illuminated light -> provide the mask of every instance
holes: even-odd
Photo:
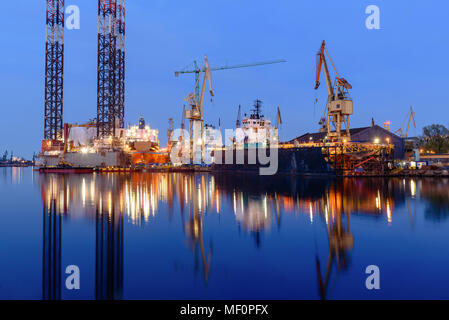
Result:
[[[220,213],[219,198],[219,196],[217,192],[216,195],[216,207],[217,213]]]
[[[310,202],[309,207],[310,221],[312,224],[313,222],[313,212],[312,205]]]
[[[108,200],[107,198],[108,204],[108,213],[110,217],[112,214],[112,194],[110,191],[108,194]]]
[[[344,138],[343,143],[347,143],[347,139],[345,139]]]
[[[416,184],[414,180],[411,180],[410,182],[410,186],[411,196],[414,198],[416,195]]]
[[[325,209],[325,217],[326,225],[328,225],[329,221],[328,212],[328,208],[326,204]]]
[[[83,147],[81,150],[81,153],[86,154],[88,153],[88,148],[87,147]]]
[[[83,177],[82,184],[82,203],[83,207],[85,206],[86,194],[86,185],[85,180]]]
[[[387,200],[386,208],[387,212],[387,220],[390,225],[392,221],[392,217],[390,205],[389,201]]]
[[[374,140],[375,145],[376,144],[379,144],[380,140],[377,136]]]
[[[265,218],[267,218],[267,198],[265,194],[263,202],[264,214]]]

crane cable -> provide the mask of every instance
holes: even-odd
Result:
[[[335,72],[338,78],[340,78],[340,77],[335,67],[330,55],[329,54],[326,47],[324,47],[325,50],[328,57]]]

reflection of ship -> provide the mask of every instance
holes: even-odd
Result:
[[[234,212],[236,216],[236,220],[242,227],[244,231],[249,232],[254,235],[257,247],[260,247],[261,241],[261,233],[265,230],[269,230],[271,226],[271,219],[270,208],[268,203],[268,199],[266,195],[259,196],[233,192],[233,202]]]

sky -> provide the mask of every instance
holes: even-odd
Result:
[[[195,76],[188,74],[176,78],[173,72],[193,65],[193,60],[202,61],[207,54],[211,66],[242,64],[277,59],[287,59],[287,63],[213,72],[212,79],[215,97],[207,96],[204,108],[206,123],[217,125],[220,118],[222,128],[234,128],[239,104],[248,114],[255,99],[263,100],[263,113],[274,122],[276,115],[276,106],[280,107],[283,122],[280,129],[280,140],[289,140],[307,132],[317,132],[319,119],[323,114],[327,96],[324,77],[320,89],[315,90],[316,54],[323,39],[340,75],[354,86],[350,93],[354,101],[354,113],[351,118],[351,127],[369,126],[372,117],[379,126],[389,119],[393,132],[403,125],[411,105],[415,111],[417,129],[412,128],[409,135],[419,135],[426,124],[439,123],[449,127],[447,94],[449,69],[449,2],[441,0],[415,1],[393,0],[310,1],[296,0],[126,0],[126,86],[125,123],[136,124],[141,115],[152,128],[159,129],[161,144],[165,145],[169,117],[174,118],[176,128],[180,126],[184,99],[193,89]],[[45,48],[45,0],[15,0],[2,3],[0,66],[0,99],[2,114],[0,118],[0,151],[13,150],[15,155],[29,157],[40,149],[43,136]],[[83,123],[96,116],[97,50],[97,0],[66,0],[66,6],[77,5],[80,9],[80,30],[65,30],[64,115],[64,123]],[[378,5],[380,12],[380,29],[366,29],[365,22],[368,16],[365,12],[367,5]]]

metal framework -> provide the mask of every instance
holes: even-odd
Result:
[[[125,84],[125,0],[98,0],[98,54],[97,103],[97,123],[98,137],[101,138],[115,136],[115,128],[124,128],[124,106],[125,96],[124,97]]]
[[[46,46],[45,87],[45,101],[44,136],[45,140],[61,141],[63,138],[63,83],[64,49],[64,0],[47,0],[46,19]]]
[[[97,203],[96,218],[96,273],[95,296],[97,300],[113,300],[122,299],[123,289],[123,243],[124,239],[123,232],[123,215],[116,208],[116,204],[112,203],[109,208],[105,203]]]

